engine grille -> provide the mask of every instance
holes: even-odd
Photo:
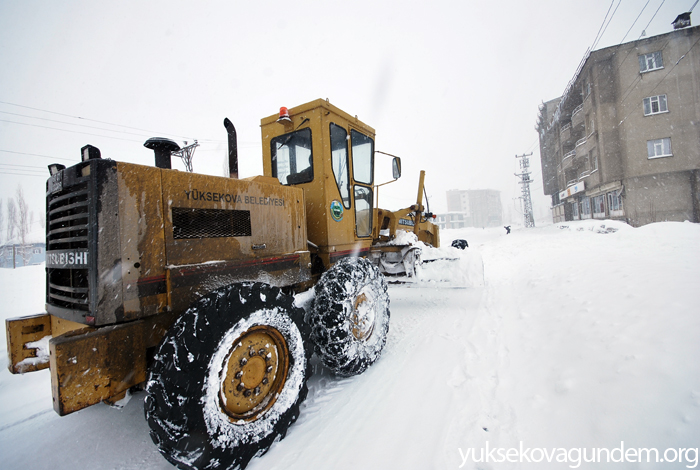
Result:
[[[47,251],[66,250],[86,251],[88,247],[88,222],[89,218],[88,195],[88,182],[72,186],[67,190],[47,196],[47,233],[46,237]],[[89,293],[88,274],[88,268],[47,268],[47,301],[54,305],[75,310],[88,310]]]
[[[237,210],[181,208],[173,208],[172,209],[173,223],[173,239],[232,237],[251,236],[251,226],[250,211]]]

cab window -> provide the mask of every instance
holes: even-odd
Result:
[[[332,169],[339,192],[345,208],[350,208],[350,185],[349,180],[347,131],[343,128],[331,122],[330,127],[330,134],[332,165]]]
[[[311,182],[313,177],[311,130],[307,128],[276,137],[271,140],[272,170],[272,175],[278,178],[281,184],[290,185]]]
[[[357,182],[371,185],[373,181],[373,141],[370,137],[351,129],[352,158],[353,168],[353,179]]]

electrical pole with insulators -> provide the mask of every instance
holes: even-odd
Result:
[[[521,185],[521,196],[523,203],[523,208],[524,224],[526,228],[535,227],[532,204],[530,192],[530,183],[533,181],[530,177],[530,168],[529,157],[532,156],[532,151],[530,154],[516,155],[516,159],[520,159],[520,172],[514,175],[520,178],[519,184]]]

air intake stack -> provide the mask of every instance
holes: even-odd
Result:
[[[164,169],[172,169],[171,160],[171,153],[180,150],[179,144],[169,139],[160,137],[154,137],[149,139],[144,143],[144,147],[154,150],[155,156],[155,166]]]

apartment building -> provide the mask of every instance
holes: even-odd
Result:
[[[502,207],[500,195],[500,191],[487,189],[483,190],[450,190],[446,191],[447,203],[447,213],[437,215],[437,223],[441,229],[472,227],[481,227],[479,228],[498,226],[502,225]]]
[[[690,27],[690,14],[682,14],[674,24],[678,29],[668,33],[594,51],[586,54],[562,96],[540,105],[537,128],[539,135],[544,193],[551,196],[554,222],[592,218],[604,218],[624,220],[634,226],[660,221],[700,221],[700,38],[700,27]]]

